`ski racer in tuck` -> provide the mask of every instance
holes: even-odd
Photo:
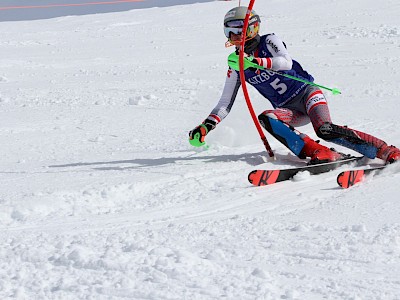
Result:
[[[260,18],[253,9],[250,16],[245,45],[245,59],[252,59],[253,63],[263,66],[267,70],[260,70],[250,67],[245,70],[246,81],[271,103],[274,109],[264,111],[258,117],[261,125],[273,136],[282,143],[301,159],[310,158],[309,164],[315,164],[343,159],[344,155],[317,142],[305,134],[299,132],[295,127],[304,125],[311,122],[318,137],[322,139],[354,150],[369,158],[379,158],[390,164],[400,159],[400,150],[373,136],[350,128],[332,123],[327,101],[321,90],[314,86],[275,74],[267,69],[273,70],[313,82],[313,77],[301,67],[299,63],[291,58],[284,43],[275,34],[259,35]],[[189,140],[192,145],[200,145],[204,142],[205,136],[219,124],[229,113],[234,102],[241,84],[240,80],[239,71],[229,68],[221,97],[215,107],[204,121],[198,126],[189,132]],[[240,46],[247,7],[236,7],[227,12],[224,19],[224,30],[229,42],[235,46],[237,52]]]

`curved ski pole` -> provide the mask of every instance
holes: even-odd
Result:
[[[281,76],[305,83],[309,85],[318,87],[332,92],[333,95],[337,95],[342,93],[336,88],[331,88],[302,79],[294,76],[269,69],[266,68],[250,61],[251,57],[249,58],[245,58],[244,61],[244,69],[253,68],[269,71]],[[239,71],[240,67],[238,63],[238,55],[234,52],[228,56],[228,65],[233,69]],[[240,62],[240,58],[239,56],[239,60]]]

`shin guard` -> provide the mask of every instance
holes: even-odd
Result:
[[[340,126],[330,123],[325,123],[319,127],[316,133],[321,138],[327,141],[329,141],[348,148],[360,153],[367,157],[372,159],[376,157],[379,149],[387,143],[377,138],[362,132],[351,129],[347,127]]]
[[[294,129],[294,128],[279,120],[275,118],[269,116],[265,114],[260,114],[258,117],[260,123],[267,131],[288,148],[297,156],[300,158],[306,158],[302,153],[302,149],[304,148],[304,142],[302,138],[302,134]]]

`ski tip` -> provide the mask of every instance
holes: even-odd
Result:
[[[256,186],[263,186],[272,184],[277,182],[279,174],[280,174],[280,170],[268,170],[270,171],[264,170],[254,170],[249,173],[248,177],[248,181],[252,184]]]
[[[349,171],[344,171],[340,173],[337,177],[337,182],[339,186],[345,189],[349,188],[360,182],[364,179],[364,170],[351,170]]]

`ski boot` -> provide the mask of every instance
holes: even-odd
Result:
[[[345,158],[345,155],[339,153],[334,150],[320,144],[306,135],[302,138],[304,142],[304,146],[302,150],[302,155],[306,156],[311,158],[308,164],[311,165],[337,161]]]
[[[399,149],[394,146],[389,146],[385,144],[378,150],[377,157],[385,161],[387,165],[388,164],[389,164],[399,161],[400,157],[400,149]]]

